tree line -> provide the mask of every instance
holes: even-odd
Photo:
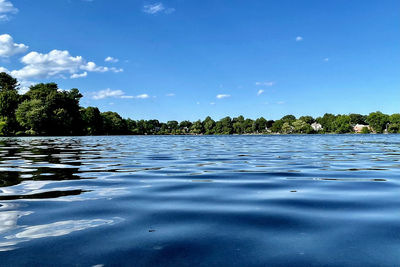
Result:
[[[75,88],[68,91],[60,90],[56,83],[41,83],[31,86],[25,94],[18,94],[19,86],[18,80],[3,71],[0,75],[0,136],[27,135],[145,135],[186,134],[224,135],[234,134],[263,134],[272,133],[295,134],[330,133],[352,133],[354,125],[361,124],[371,126],[362,128],[363,133],[375,132],[382,133],[386,131],[390,133],[400,133],[400,114],[388,115],[378,111],[367,115],[355,114],[343,115],[325,114],[321,117],[303,116],[297,118],[293,115],[287,115],[278,120],[268,120],[262,117],[254,120],[240,116],[234,118],[228,117],[215,121],[210,117],[192,122],[187,120],[179,122],[174,120],[164,123],[157,120],[135,120],[122,118],[118,113],[109,111],[103,113],[96,107],[81,107],[79,103],[83,95]],[[315,129],[311,126],[317,122],[321,129]]]

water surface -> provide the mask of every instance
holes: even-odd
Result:
[[[363,266],[400,266],[400,137],[396,135],[307,135],[303,136],[163,136],[0,138],[0,266],[120,266]]]

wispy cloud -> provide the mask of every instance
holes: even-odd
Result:
[[[73,79],[85,77],[87,76],[87,72],[86,71],[80,74],[76,74],[76,73],[71,75],[70,78]]]
[[[98,100],[107,98],[111,98],[130,99],[146,99],[150,97],[148,94],[142,94],[135,96],[130,95],[126,95],[126,93],[121,90],[113,90],[109,88],[107,88],[107,89],[96,92],[92,94],[92,98],[96,100]]]
[[[107,57],[106,57],[104,61],[107,62],[116,63],[120,60],[119,59],[109,56]]]
[[[303,41],[303,37],[302,36],[298,36],[295,38],[296,42],[298,42]]]
[[[172,97],[176,95],[173,93],[169,93],[165,95],[168,97]]]
[[[13,5],[10,1],[6,0],[0,0],[0,21],[7,21],[10,19],[10,15],[18,13],[19,10],[13,6]]]
[[[264,90],[260,89],[261,90],[258,90],[257,94],[258,96],[264,93]]]
[[[148,94],[141,94],[136,96],[132,97],[134,98],[141,99],[146,99],[150,97]]]
[[[98,100],[112,97],[115,98],[129,98],[130,96],[125,95],[125,93],[121,90],[112,90],[109,88],[108,88],[104,90],[101,90],[93,94],[92,98],[96,100]]]
[[[278,101],[277,104],[282,105],[286,103],[283,101]]]
[[[169,8],[165,7],[163,3],[159,2],[156,2],[158,3],[144,5],[143,8],[143,12],[147,13],[148,14],[154,14],[161,13],[170,14],[174,12],[176,10],[173,8]]]
[[[215,97],[218,99],[228,98],[231,96],[228,94],[219,94]]]
[[[324,58],[324,62],[329,62],[330,60],[330,58]]]
[[[271,81],[265,81],[263,82],[255,82],[256,87],[257,86],[261,86],[270,87],[276,84],[275,82]]]

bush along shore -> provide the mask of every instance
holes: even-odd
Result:
[[[197,135],[266,134],[302,134],[325,133],[400,133],[400,114],[388,115],[378,111],[367,115],[355,114],[343,115],[325,114],[321,117],[302,116],[298,118],[292,115],[287,115],[278,120],[268,120],[262,117],[254,120],[239,116],[235,118],[226,117],[216,121],[209,117],[194,122],[186,121],[169,121],[165,123],[154,120],[135,120],[122,118],[118,113],[109,111],[101,113],[97,107],[81,107],[79,102],[82,96],[78,89],[72,89],[68,91],[59,90],[57,83],[42,83],[31,86],[27,92],[22,95],[18,93],[19,87],[18,81],[3,71],[0,75],[0,136],[30,136],[41,135],[48,136],[71,135],[182,135],[186,134]]]

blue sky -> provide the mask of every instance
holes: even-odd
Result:
[[[189,120],[204,119],[208,114],[216,120],[225,116],[264,117],[268,119],[277,119],[286,114],[319,116],[325,113],[367,113],[378,110],[388,113],[400,113],[400,0],[363,1],[277,0],[273,1],[261,0],[205,0],[143,1],[103,0],[0,0],[0,70],[7,71],[17,77],[25,88],[33,83],[54,81],[63,89],[78,88],[85,95],[81,102],[85,106],[97,106],[103,111],[112,110],[132,119]]]

